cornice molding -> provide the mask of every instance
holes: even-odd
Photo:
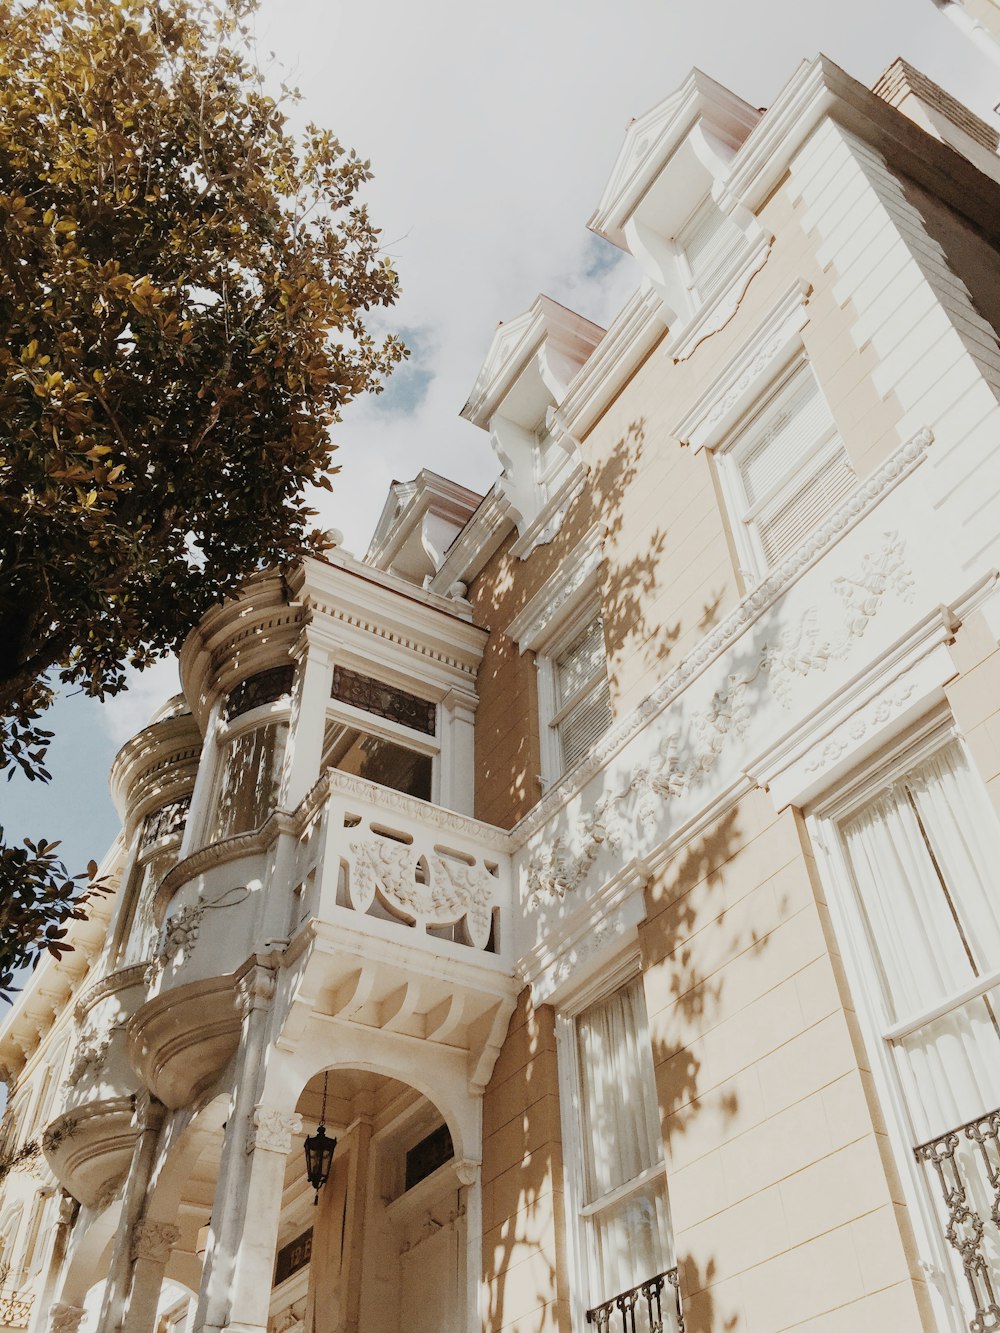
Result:
[[[582,462],[577,462],[567,474],[551,497],[525,526],[517,539],[511,546],[511,555],[523,561],[538,547],[550,543],[561,529],[562,523],[573,501],[582,493],[588,473]]]
[[[638,366],[667,334],[661,314],[661,301],[649,283],[644,281],[623,307],[585,365],[570,384],[559,410],[559,416],[568,432],[578,439],[583,439]]]
[[[82,1023],[87,1015],[100,1001],[109,996],[138,985],[145,985],[145,974],[149,962],[145,961],[106,974],[84,990],[74,1007],[74,1015],[77,1021]]]
[[[439,594],[446,594],[458,583],[469,585],[513,530],[515,526],[509,498],[499,492],[498,485],[494,484],[449,549],[441,566],[431,582],[430,589]]]
[[[675,436],[695,452],[718,443],[748,404],[756,398],[797,345],[801,346],[801,331],[809,321],[808,300],[812,291],[812,285],[798,278],[781,296],[721,373],[702,394],[674,430]]]
[[[560,616],[580,593],[596,580],[602,557],[600,526],[595,524],[561,563],[556,573],[527,603],[508,625],[505,634],[516,641],[521,652],[538,649],[558,623]]]

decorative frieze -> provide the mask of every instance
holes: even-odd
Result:
[[[588,758],[549,791],[511,832],[516,845],[521,845],[550,822],[557,811],[608,765],[608,761],[759,620],[793,584],[853,527],[870,513],[897,484],[922,462],[934,437],[926,428],[904,444],[813,531],[807,539],[743,598],[736,608],[684,658],[638,706],[605,734]],[[909,574],[892,569],[893,551],[883,546],[869,558],[874,563],[861,569],[855,579],[836,579],[834,589],[843,599],[851,620],[857,620],[863,634],[873,601],[896,589],[898,578],[910,579]],[[769,651],[776,657],[779,676],[784,666],[786,677],[801,674],[805,658],[796,651],[798,634],[810,638],[809,626],[802,626],[790,637],[781,634]],[[819,643],[813,642],[812,657],[822,657]],[[813,639],[821,638],[817,627]]]
[[[419,922],[426,926],[448,926],[465,919],[472,943],[483,949],[489,940],[493,906],[498,890],[498,879],[481,863],[471,865],[436,853],[421,854],[417,848],[375,834],[349,843],[353,858],[349,872],[351,905],[359,912],[368,912],[378,892],[385,904],[408,920]]]
[[[761,645],[749,667],[729,673],[708,704],[689,719],[684,747],[675,731],[669,731],[654,745],[652,755],[635,764],[628,780],[601,798],[593,812],[578,815],[573,830],[536,849],[527,865],[528,906],[538,907],[545,899],[561,900],[581,887],[603,847],[617,849],[628,817],[649,833],[662,817],[664,803],[701,784],[715,769],[726,745],[745,736],[757,706],[750,689],[765,677],[772,695],[785,710],[790,707],[793,682],[809,673],[824,672],[833,662],[844,660],[889,596],[910,600],[914,581],[905,559],[905,544],[898,532],[889,531],[876,551],[864,554],[857,571],[834,578],[831,591],[843,604],[843,621],[838,633],[827,637],[818,608],[810,607],[794,626]]]

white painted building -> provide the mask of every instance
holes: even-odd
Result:
[[[335,550],[284,579],[264,574],[194,629],[181,654],[183,693],[121,750],[111,774],[123,832],[104,862],[118,889],[74,930],[75,953],[40,965],[0,1032],[10,1096],[0,1147],[0,1321],[36,1332],[426,1333],[686,1329],[686,1333],[1000,1329],[1000,897],[993,881],[1000,861],[1000,167],[996,132],[901,61],[870,92],[822,57],[802,66],[763,112],[700,73],[631,126],[589,226],[634,257],[638,289],[606,331],[544,297],[498,330],[463,414],[487,433],[501,471],[484,498],[426,471],[392,490],[365,560]],[[302,1143],[321,1125],[338,1140],[329,1179],[310,1189]]]

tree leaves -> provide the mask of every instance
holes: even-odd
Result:
[[[310,127],[297,145],[246,53],[250,2],[230,0],[0,0],[0,697],[0,766],[43,781],[46,737],[36,722],[57,683],[73,683],[99,699],[123,689],[127,664],[140,667],[176,648],[200,615],[262,567],[286,565],[310,550],[313,514],[302,497],[311,485],[329,488],[333,429],[347,401],[379,385],[406,352],[396,337],[372,337],[369,312],[394,302],[398,282],[360,196],[371,167],[326,130]]]

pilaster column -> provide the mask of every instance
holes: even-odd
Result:
[[[29,1328],[29,1333],[39,1333],[44,1329],[51,1329],[52,1314],[59,1304],[64,1304],[66,1310],[75,1310],[79,1307],[63,1303],[50,1304],[55,1293],[59,1290],[71,1231],[78,1209],[77,1201],[63,1189],[58,1190],[56,1217],[47,1245],[47,1252],[43,1265],[44,1279],[36,1300],[35,1310]],[[74,1329],[65,1333],[75,1333]]]
[[[246,1147],[249,1168],[245,1220],[234,1269],[228,1325],[232,1333],[266,1333],[287,1156],[295,1133],[301,1128],[301,1118],[278,1109],[258,1106],[254,1111]]]
[[[440,773],[438,803],[444,807],[466,815],[474,815],[475,776],[474,726],[478,697],[470,691],[451,688],[439,704],[440,757],[439,766]]]
[[[48,1333],[77,1333],[85,1312],[84,1308],[66,1303],[57,1302],[52,1305],[49,1311],[47,1327]]]
[[[130,1251],[133,1268],[132,1286],[122,1327],[124,1333],[152,1333],[155,1326],[156,1316],[165,1269],[173,1249],[180,1237],[180,1230],[172,1224],[144,1218],[133,1228]]]
[[[131,1236],[143,1214],[160,1132],[167,1109],[146,1090],[137,1095],[133,1121],[138,1130],[124,1191],[122,1211],[115,1238],[98,1327],[102,1333],[117,1333],[121,1330],[126,1302],[131,1284],[132,1268]]]
[[[455,1169],[463,1193],[464,1237],[464,1262],[463,1266],[466,1296],[466,1326],[470,1329],[485,1328],[482,1304],[483,1274],[483,1211],[481,1163],[468,1159],[456,1162]]]
[[[257,1103],[263,1079],[264,1060],[274,989],[273,975],[266,969],[257,967],[245,976],[241,985],[243,1025],[232,1105],[222,1149],[194,1333],[225,1328],[230,1322],[231,1295],[235,1290],[237,1261],[243,1244],[249,1210],[258,1206],[250,1202],[256,1142],[249,1147],[248,1131],[259,1108]],[[266,1278],[270,1289],[272,1255],[268,1262]],[[280,1209],[280,1184],[277,1203]]]
[[[326,707],[331,695],[334,664],[334,644],[328,637],[319,633],[315,626],[308,625],[292,650],[297,666],[280,802],[282,809],[291,810],[298,805],[319,777],[324,738]]]

